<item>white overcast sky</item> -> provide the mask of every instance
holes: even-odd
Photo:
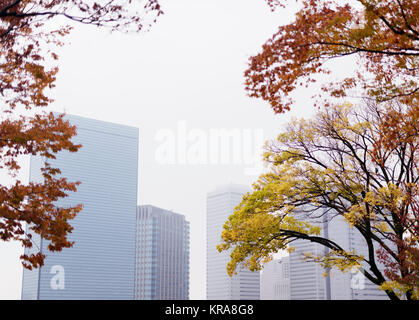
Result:
[[[245,143],[256,144],[260,141],[254,137],[263,132],[263,140],[273,138],[280,130],[282,124],[292,116],[308,117],[315,111],[309,99],[313,92],[308,91],[300,92],[293,111],[284,115],[274,115],[267,103],[247,97],[243,84],[248,58],[261,50],[261,46],[276,30],[278,25],[290,22],[294,8],[287,11],[282,9],[272,13],[263,0],[167,0],[161,2],[165,13],[147,34],[125,35],[95,28],[78,25],[68,38],[70,42],[60,50],[59,73],[55,89],[51,92],[56,101],[50,109],[57,111],[138,127],[140,131],[139,181],[138,204],[153,204],[185,215],[191,227],[190,299],[205,299],[205,246],[206,194],[218,186],[232,182],[250,186],[257,178],[258,174],[245,170],[255,166],[251,159],[242,157],[242,161],[210,164],[179,163],[165,164],[156,155],[164,140],[158,140],[172,132],[178,144],[183,137],[178,130],[186,127],[186,133],[194,137],[209,138],[212,132],[224,129],[250,133]],[[0,299],[20,299],[22,268],[18,257],[23,252],[19,244],[0,242]],[[187,141],[184,149],[177,147],[176,152],[191,148],[194,141]],[[252,153],[259,163],[261,150],[260,146]],[[201,147],[201,152],[218,153],[223,151]],[[27,165],[20,176],[27,180]],[[7,178],[3,173],[0,177],[2,183],[7,183]]]

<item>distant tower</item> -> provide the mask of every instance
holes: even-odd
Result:
[[[82,181],[77,191],[66,198],[60,199],[57,204],[61,206],[69,206],[81,203],[84,205],[83,209],[70,223],[74,228],[68,239],[76,242],[72,248],[65,248],[60,252],[51,252],[47,249],[49,242],[34,234],[35,249],[47,255],[43,267],[30,271],[24,268],[22,284],[22,299],[134,299],[135,255],[135,229],[137,198],[138,142],[138,128],[69,115],[64,118],[77,127],[77,134],[72,140],[77,144],[81,144],[82,148],[76,154],[65,151],[58,153],[56,159],[47,159],[51,166],[60,168],[63,175],[70,181]],[[45,161],[40,157],[32,157],[30,164],[30,181],[42,181],[41,169]],[[28,248],[25,253],[33,252]]]
[[[286,256],[281,258],[273,260],[265,264],[261,272],[260,279],[260,300],[290,300],[290,285],[289,262],[289,258],[290,257]]]
[[[387,295],[383,290],[379,290],[377,285],[374,284],[369,280],[360,272],[350,271],[343,273],[338,270],[333,269],[330,273],[330,282],[331,300],[386,300],[390,298]],[[357,229],[353,228],[346,222],[342,216],[336,216],[328,222],[328,232],[329,238],[339,244],[348,251],[354,250],[357,254],[360,254],[367,258],[368,254],[368,248],[364,238]],[[377,267],[383,271],[383,265],[378,262],[376,257]],[[368,270],[369,266],[365,263],[364,267]],[[376,249],[378,249],[377,243],[375,243]]]
[[[304,253],[312,253],[315,255],[321,255],[325,252],[324,247],[318,244],[305,240],[298,239],[291,244],[296,250],[290,254],[290,300],[328,300],[328,278],[324,276],[325,271],[319,263],[304,261]]]
[[[333,269],[327,272],[323,269],[319,263],[304,261],[304,253],[311,253],[317,256],[325,254],[329,251],[325,246],[305,240],[298,239],[291,244],[296,250],[290,254],[290,278],[291,300],[388,300],[387,295],[360,273],[350,272],[343,273],[339,270]],[[328,213],[320,216],[317,220],[311,223],[321,226],[321,236],[332,240],[348,251],[354,251],[358,254],[367,256],[368,252],[365,240],[359,232],[355,228],[351,228],[342,216],[338,216]],[[364,266],[368,269],[368,265]]]
[[[207,300],[247,300],[252,299],[257,301],[260,297],[260,276],[259,272],[252,272],[247,269],[242,270],[232,277],[229,277],[226,270],[226,266],[230,259],[228,252],[219,253],[215,247],[221,242],[221,234],[224,224],[228,218],[233,212],[235,207],[240,203],[244,194],[251,190],[246,187],[234,184],[230,184],[219,188],[207,194]]]
[[[138,206],[137,213],[137,235],[135,293],[135,299],[144,300],[185,300],[189,299],[189,222],[185,220],[185,216],[150,205]]]

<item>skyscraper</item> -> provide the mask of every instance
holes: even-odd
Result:
[[[185,300],[189,299],[189,222],[185,220],[185,216],[150,205],[145,205],[137,207],[137,238],[136,261],[135,299],[148,300]]]
[[[81,203],[85,206],[75,219],[70,221],[74,229],[68,240],[76,242],[72,248],[65,248],[60,252],[51,252],[47,251],[48,241],[35,237],[36,246],[47,255],[43,267],[30,271],[25,269],[23,274],[22,299],[134,299],[136,218],[137,193],[138,149],[138,128],[74,116],[68,114],[66,117],[72,124],[77,126],[77,135],[72,141],[83,146],[77,153],[61,152],[55,160],[49,160],[52,166],[60,168],[63,175],[71,181],[82,181],[77,191],[66,198],[59,200],[58,205],[65,206]],[[44,160],[38,157],[31,158],[30,179],[34,181],[41,179],[40,170]]]
[[[379,290],[377,286],[371,282],[364,276],[358,272],[353,272],[349,271],[343,273],[339,270],[333,269],[327,272],[319,263],[304,261],[304,253],[310,253],[316,256],[321,256],[328,252],[327,248],[319,244],[300,239],[293,242],[292,245],[296,250],[290,254],[290,277],[291,299],[296,300],[384,300],[388,299],[384,291]],[[342,216],[337,216],[330,213],[325,213],[311,223],[321,226],[321,236],[330,239],[334,241],[347,251],[354,251],[358,254],[366,256],[368,253],[367,246],[363,237],[355,228],[351,228]]]
[[[260,300],[290,300],[290,285],[289,262],[289,257],[285,256],[271,261],[264,265],[260,277]]]
[[[344,273],[334,269],[330,273],[330,284],[331,300],[385,300],[389,299],[385,292],[378,289],[377,285],[376,285],[366,278],[362,273],[353,271]],[[368,258],[368,248],[365,240],[358,230],[350,227],[350,226],[341,215],[328,220],[328,238],[339,244],[348,251],[354,251],[358,254]],[[376,258],[376,262],[379,269],[383,270],[384,266]],[[365,262],[364,266],[368,271],[369,267]],[[377,243],[375,243],[377,250],[378,248]]]
[[[298,239],[291,244],[296,250],[290,254],[290,296],[291,300],[329,300],[328,295],[328,278],[324,276],[325,271],[319,263],[304,260],[304,253],[311,253],[316,256],[319,255],[323,255],[325,252],[324,246],[304,240]]]
[[[330,300],[329,278],[324,276],[325,271],[320,264],[310,261],[306,261],[303,254],[310,253],[316,256],[324,255],[327,251],[327,248],[317,243],[312,242],[305,240],[299,239],[292,242],[291,246],[294,247],[294,251],[290,255],[290,294],[291,300]],[[321,230],[321,236],[328,238],[328,232],[326,216],[317,214],[317,218],[312,218],[309,220],[312,225],[320,226]],[[299,219],[303,220],[308,219],[304,213],[300,213],[295,216]]]
[[[231,184],[218,188],[207,195],[207,300],[247,300],[252,299],[256,300],[260,298],[260,278],[259,272],[252,272],[244,268],[230,278],[228,275],[226,269],[227,264],[230,259],[228,252],[219,253],[215,247],[221,242],[221,234],[224,224],[228,218],[233,212],[235,207],[240,203],[244,194],[250,190],[246,187],[238,185]]]

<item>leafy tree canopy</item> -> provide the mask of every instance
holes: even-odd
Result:
[[[246,195],[225,224],[222,234],[222,242],[218,247],[219,251],[231,250],[231,260],[227,267],[229,274],[233,274],[238,264],[243,263],[252,270],[257,270],[277,252],[282,249],[292,250],[292,242],[299,238],[314,242],[329,248],[329,254],[312,258],[324,266],[346,271],[355,266],[365,266],[364,273],[368,279],[386,291],[390,298],[395,299],[406,294],[408,298],[418,298],[419,251],[417,246],[418,236],[418,154],[417,115],[412,115],[409,108],[394,101],[385,108],[370,101],[358,107],[347,104],[327,108],[311,120],[295,119],[277,139],[266,144],[265,160],[269,165],[269,172],[262,175],[253,186],[254,190]],[[326,213],[334,217],[340,216],[361,234],[369,255],[363,256],[321,235],[321,229],[313,222]],[[402,117],[410,131],[399,131],[397,138],[398,143],[390,146],[381,143],[383,126],[394,114]],[[378,260],[387,266],[383,272],[377,265]]]
[[[305,87],[316,80],[318,74],[331,74],[338,71],[329,69],[326,62],[332,59],[341,59],[346,56],[357,56],[358,67],[354,75],[346,78],[339,82],[325,83],[315,102],[327,106],[329,97],[345,97],[350,92],[361,92],[361,96],[373,98],[377,101],[386,101],[397,98],[402,102],[409,105],[418,104],[419,96],[418,72],[419,68],[419,0],[350,0],[344,1],[322,0],[301,0],[302,9],[297,13],[294,22],[279,27],[277,32],[264,44],[261,52],[250,59],[249,66],[245,73],[246,89],[251,97],[257,97],[268,101],[276,113],[281,113],[290,109],[293,103],[291,93],[299,87]],[[272,8],[289,5],[289,1],[266,0]]]

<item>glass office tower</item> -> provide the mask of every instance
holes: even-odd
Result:
[[[349,272],[343,273],[339,270],[333,269],[330,273],[330,282],[331,300],[389,300],[388,296],[383,290],[379,290],[377,285],[368,280],[361,272]],[[341,215],[328,220],[328,238],[336,242],[349,251],[354,251],[358,254],[368,258],[368,247],[365,239],[357,229],[349,225]],[[379,270],[384,274],[384,266],[377,257],[375,259]],[[369,266],[363,262],[364,269],[369,270]],[[375,248],[378,249],[378,244],[374,241]],[[390,247],[393,244],[387,243]]]
[[[280,258],[272,260],[264,265],[260,275],[260,300],[290,300],[290,284],[289,261],[289,256],[285,256]]]
[[[388,298],[384,291],[378,289],[378,286],[374,284],[359,272],[354,273],[350,271],[343,273],[339,270],[334,269],[330,270],[325,274],[326,270],[318,263],[311,261],[307,261],[303,258],[305,253],[310,253],[316,256],[321,256],[329,252],[325,246],[305,240],[300,239],[293,242],[291,245],[296,250],[290,254],[290,278],[291,300],[387,300]],[[312,220],[308,220],[311,224],[320,226],[322,231],[321,236],[334,241],[347,251],[355,251],[358,255],[368,256],[368,249],[365,240],[356,228],[351,228],[342,216],[337,216],[331,212],[321,214],[320,209],[316,214],[320,218]],[[382,270],[383,266],[377,262],[378,267]],[[368,270],[368,266],[364,263],[364,267]]]
[[[72,139],[76,144],[82,144],[82,148],[76,153],[62,152],[58,154],[57,159],[49,161],[51,165],[60,168],[63,175],[70,181],[82,181],[77,191],[66,198],[59,200],[58,205],[67,206],[82,203],[84,207],[77,217],[70,222],[74,229],[68,240],[76,242],[72,248],[65,248],[60,252],[51,252],[47,251],[48,241],[35,237],[35,243],[47,256],[43,267],[30,271],[25,269],[23,274],[22,299],[134,299],[135,258],[137,190],[138,153],[138,128],[69,115],[65,118],[77,127],[77,136]],[[31,160],[30,177],[31,181],[39,181],[42,177],[39,170],[43,164],[43,159],[34,156]]]
[[[231,277],[227,274],[226,268],[227,264],[230,260],[229,252],[218,252],[216,247],[221,241],[221,235],[224,223],[233,212],[235,207],[240,203],[244,194],[251,190],[241,185],[232,184],[220,187],[207,195],[207,279],[207,300],[260,300],[260,272],[252,272],[247,269],[243,268],[235,275]]]
[[[185,220],[185,216],[163,209],[149,205],[138,206],[137,213],[137,247],[135,293],[135,299],[144,300],[185,300],[189,299],[189,222]]]

